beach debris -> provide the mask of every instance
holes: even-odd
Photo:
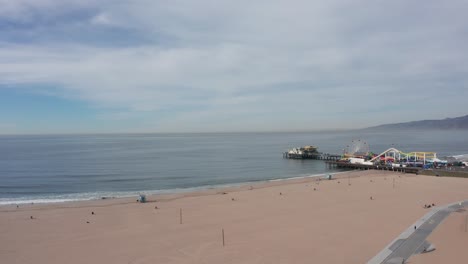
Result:
[[[93,210],[91,213],[93,216],[95,214]]]
[[[235,201],[235,198],[231,198],[232,201]]]
[[[316,188],[314,188],[314,191],[316,191]]]
[[[16,208],[19,208],[19,205],[16,205]]]
[[[340,181],[337,181],[337,183],[340,183]]]
[[[34,219],[34,217],[32,216],[30,216],[30,219]]]
[[[373,198],[374,197],[370,196],[370,200],[373,200]]]
[[[156,205],[154,208],[155,209],[159,209]]]
[[[87,221],[85,222],[88,224],[91,222]]]
[[[414,226],[414,230],[418,229],[417,228],[417,226]]]
[[[226,195],[228,193],[226,192],[221,192],[222,195]]]
[[[279,194],[280,195],[282,195],[281,191]]]

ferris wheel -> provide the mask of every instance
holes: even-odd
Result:
[[[369,149],[369,145],[366,141],[359,139],[355,140],[352,140],[350,144],[346,146],[345,151],[345,155],[348,156],[359,157],[363,157],[368,155],[370,151]]]

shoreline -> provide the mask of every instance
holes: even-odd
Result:
[[[2,201],[2,199],[11,199],[9,198],[0,198],[0,210],[4,207],[14,206],[18,205],[22,206],[29,205],[63,204],[70,203],[94,201],[104,200],[127,199],[137,197],[141,194],[148,196],[172,195],[179,194],[199,192],[216,189],[232,188],[245,186],[266,184],[270,182],[280,182],[301,179],[314,178],[324,176],[331,174],[334,176],[353,171],[354,170],[346,170],[344,171],[335,171],[323,173],[301,176],[296,176],[287,178],[283,178],[264,180],[242,182],[225,184],[207,185],[195,187],[182,188],[155,190],[129,191],[103,192],[69,194],[58,195],[54,197],[65,197],[63,198],[42,198],[22,200]],[[70,196],[74,196],[78,197],[86,194],[90,197],[80,198],[64,198]]]
[[[348,171],[344,171],[332,174],[334,177],[330,180],[319,177],[332,173],[324,173],[307,176],[263,181],[240,183],[236,185],[205,188],[201,189],[184,192],[174,192],[151,194],[146,195],[147,201],[143,204],[148,204],[166,202],[193,197],[220,195],[226,195],[232,193],[255,190],[281,186],[283,186],[306,183],[313,183],[340,180],[340,179],[357,178],[365,171],[359,170],[352,170]],[[111,207],[126,204],[140,204],[136,200],[140,196],[137,194],[126,197],[107,197],[104,199],[77,200],[60,202],[38,203],[12,204],[8,204],[0,205],[0,213],[4,212],[8,212],[36,210],[48,210],[72,208]]]

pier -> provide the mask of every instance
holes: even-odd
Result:
[[[329,168],[353,169],[366,170],[380,170],[418,174],[420,170],[432,168],[439,168],[447,165],[447,161],[438,159],[435,152],[423,152],[419,151],[403,152],[392,147],[379,154],[372,153],[369,149],[369,145],[366,141],[358,139],[353,141],[345,147],[343,155],[332,154],[319,152],[317,146],[306,146],[298,148],[293,148],[283,153],[283,158],[294,159],[305,159],[324,160]]]
[[[283,153],[283,158],[294,159],[311,159],[318,160],[337,161],[341,159],[342,157],[341,155],[337,155],[326,153],[319,152],[317,151],[317,147],[313,146],[306,146],[304,147],[298,148],[294,148],[288,151]]]
[[[408,173],[412,173],[417,174],[421,168],[415,167],[396,167],[385,165],[371,165],[355,163],[351,163],[344,161],[326,161],[326,163],[330,168],[332,167],[349,169],[368,170],[381,170],[399,172]]]
[[[314,153],[292,153],[284,152],[283,154],[283,158],[296,159],[308,159],[321,160],[332,161],[336,161],[340,160],[342,156],[340,155],[324,153],[318,153],[320,152]]]

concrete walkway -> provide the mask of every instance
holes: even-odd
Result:
[[[441,222],[449,215],[453,212],[468,205],[468,200],[458,202],[443,206],[434,207],[434,209],[430,211],[402,233],[386,247],[367,263],[370,264],[387,264],[404,263],[404,261],[408,259],[414,254],[418,254],[422,252],[431,245],[425,240]]]

